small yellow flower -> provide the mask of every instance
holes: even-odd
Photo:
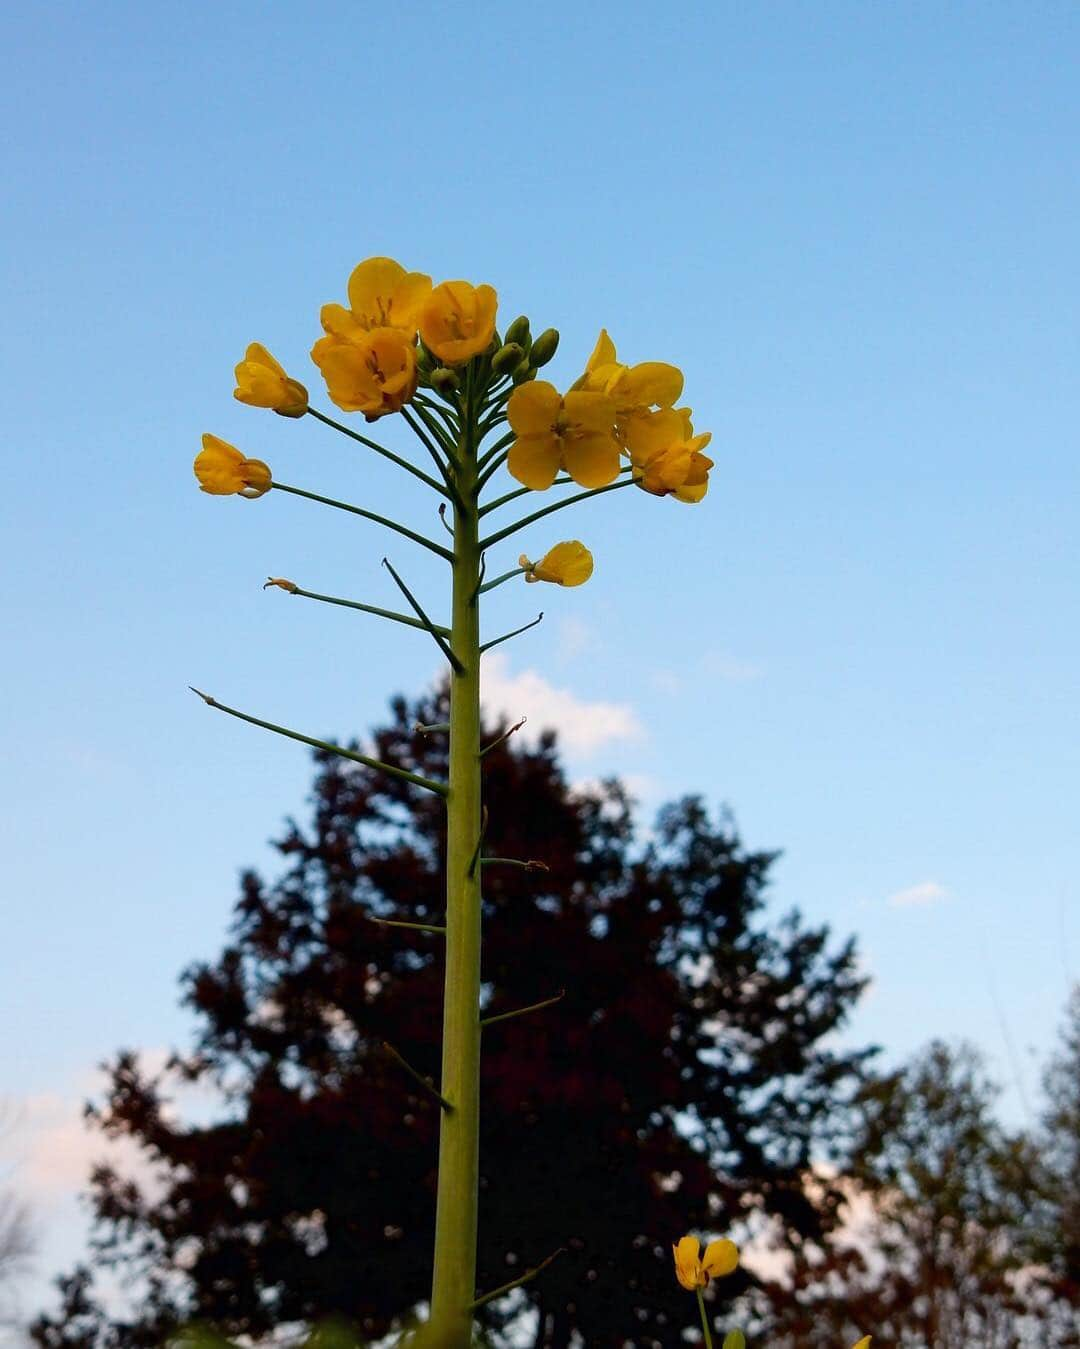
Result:
[[[457,280],[444,282],[434,288],[419,310],[419,332],[427,348],[446,365],[460,365],[481,352],[490,344],[494,332],[497,303],[497,292],[489,285],[474,287],[469,282]]]
[[[694,434],[690,408],[658,410],[634,419],[627,430],[626,442],[637,484],[646,491],[656,495],[674,495],[678,500],[690,503],[699,502],[707,492],[709,470],[714,466],[713,461],[701,452],[711,439],[711,433]]]
[[[700,1243],[697,1237],[688,1234],[672,1247],[677,1278],[681,1286],[691,1291],[708,1286],[710,1279],[730,1275],[738,1265],[739,1254],[735,1243],[727,1239],[712,1241],[706,1247],[703,1257],[699,1258]]]
[[[607,393],[615,403],[617,433],[623,441],[633,423],[654,408],[671,409],[681,395],[684,381],[682,372],[675,366],[661,362],[646,362],[631,366],[618,362],[616,348],[606,330],[602,330],[587,364],[585,372],[573,387]]]
[[[193,469],[203,491],[215,495],[239,494],[249,498],[260,497],[272,487],[270,468],[263,461],[245,458],[239,449],[211,434],[204,434],[202,438],[203,449],[194,462]]]
[[[247,348],[244,358],[235,368],[237,387],[234,391],[234,398],[248,405],[271,409],[283,416],[298,418],[306,413],[308,406],[308,393],[304,386],[288,376],[278,361],[260,343],[252,343]]]
[[[512,476],[533,490],[547,490],[562,466],[578,484],[590,489],[613,483],[620,469],[620,450],[613,433],[614,404],[606,394],[592,391],[570,391],[562,398],[554,386],[545,381],[535,381],[516,387],[507,404],[507,417],[516,438],[509,451],[507,466]]]
[[[537,562],[531,562],[525,554],[519,556],[519,565],[525,569],[525,580],[530,583],[545,581],[568,587],[580,586],[591,577],[593,570],[593,559],[591,553],[579,540],[561,542],[553,547]]]
[[[424,274],[406,272],[403,266],[391,258],[373,257],[362,262],[353,270],[348,283],[349,309],[337,304],[324,305],[320,314],[325,332],[345,335],[357,329],[368,331],[378,328],[396,328],[415,339],[418,311],[432,290],[431,278]]]
[[[377,328],[370,330],[355,327],[347,333],[330,333],[316,342],[310,355],[323,374],[331,398],[342,410],[363,412],[369,421],[399,410],[414,396],[417,385],[417,375],[414,339],[399,328]]]
[[[872,1339],[872,1335],[866,1335],[859,1340],[853,1347],[853,1349],[870,1349]]]

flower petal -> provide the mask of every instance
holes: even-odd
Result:
[[[516,387],[507,403],[507,418],[512,430],[519,436],[528,436],[551,433],[562,409],[562,399],[553,385],[546,381],[538,380]]]
[[[550,488],[559,470],[561,446],[557,437],[550,433],[544,434],[520,436],[510,447],[507,462],[507,469],[513,477],[530,489],[540,491]]]
[[[734,1242],[728,1239],[720,1239],[707,1244],[702,1261],[702,1267],[709,1276],[715,1278],[730,1275],[738,1265],[739,1259],[738,1249]]]
[[[589,432],[566,442],[563,447],[563,465],[576,483],[587,488],[598,488],[614,482],[620,471],[620,455],[618,445],[611,433],[600,433]]]

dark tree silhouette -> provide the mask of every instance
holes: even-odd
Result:
[[[811,1160],[841,1138],[845,1104],[861,1079],[866,1053],[837,1049],[834,1036],[862,989],[851,942],[832,948],[826,929],[806,929],[795,912],[772,922],[763,910],[772,854],[745,852],[729,819],[714,820],[693,796],[666,807],[646,845],[636,840],[627,796],[616,781],[582,793],[568,790],[550,734],[532,749],[511,737],[485,756],[486,856],[538,860],[545,869],[484,865],[485,1016],[565,994],[548,1008],[492,1024],[484,1031],[480,1289],[500,1287],[562,1246],[565,1253],[524,1289],[483,1309],[483,1323],[496,1332],[528,1308],[539,1310],[536,1345],[567,1346],[577,1331],[588,1345],[679,1345],[698,1308],[672,1277],[670,1242],[687,1231],[722,1232],[750,1209],[773,1214],[794,1241],[821,1237],[835,1219],[836,1195],[807,1196]],[[372,921],[441,922],[442,805],[429,794],[320,755],[310,827],[290,823],[278,846],[287,868],[274,884],[246,873],[230,943],[217,961],[187,970],[184,993],[201,1026],[197,1045],[154,1079],[126,1052],[112,1064],[109,1098],[90,1112],[105,1134],[132,1137],[165,1176],[157,1190],[102,1168],[92,1177],[93,1265],[153,1276],[154,1291],[125,1323],[87,1310],[88,1286],[78,1273],[67,1288],[81,1300],[80,1339],[65,1332],[66,1313],[40,1319],[33,1332],[41,1346],[133,1346],[152,1342],[172,1322],[196,1315],[235,1335],[342,1314],[374,1338],[428,1296],[438,1105],[382,1045],[387,1041],[421,1074],[438,1078],[442,978],[440,936]],[[411,708],[397,699],[391,724],[374,735],[378,758],[433,776],[445,772],[445,736],[415,728],[446,720],[441,695]],[[215,1084],[224,1096],[220,1118],[209,1124],[177,1123],[164,1104],[183,1080]],[[751,1278],[741,1270],[717,1290],[728,1300]]]

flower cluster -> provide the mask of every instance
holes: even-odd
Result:
[[[710,439],[710,433],[694,435],[690,408],[674,408],[683,390],[683,375],[675,366],[660,362],[646,362],[631,366],[618,362],[616,347],[603,329],[583,374],[564,396],[546,380],[524,385],[512,392],[506,414],[516,438],[506,464],[512,475],[532,490],[547,490],[561,469],[586,489],[611,485],[623,470],[631,472],[637,485],[654,495],[671,495],[684,502],[699,502],[705,494],[713,461],[701,452]]]
[[[407,271],[393,259],[377,257],[361,262],[351,274],[347,287],[349,307],[331,303],[322,307],[321,320],[325,335],[313,345],[311,356],[323,375],[331,398],[344,411],[362,412],[369,421],[399,410],[412,400],[418,387],[417,336],[446,367],[463,364],[489,346],[494,333],[497,295],[489,285],[474,286],[464,281],[448,281],[434,287],[429,275]]]

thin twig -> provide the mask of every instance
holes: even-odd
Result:
[[[446,930],[445,926],[395,920],[389,920],[368,914],[367,917],[369,921],[385,926],[417,930],[445,935]]]
[[[456,673],[462,674],[465,667],[453,651],[445,637],[446,629],[434,624],[427,615],[387,558],[383,557],[383,564],[388,570],[417,615],[423,625],[430,633]]]
[[[507,640],[535,626],[541,622],[544,616],[542,610],[536,619],[513,631],[507,633],[491,641],[480,646],[479,651],[481,655],[487,651]]]
[[[453,552],[417,533],[408,528],[368,510],[274,481],[272,487],[277,490],[343,510],[380,524],[421,545],[452,563],[454,559]]]
[[[532,1280],[557,1258],[566,1251],[567,1247],[560,1247],[537,1266],[529,1269],[520,1277],[476,1299],[465,1309],[470,1312]]]
[[[307,591],[299,587],[281,587],[280,582],[269,578],[263,589],[275,585],[291,594],[297,595],[330,604],[354,609],[400,623],[421,630],[427,630],[426,625],[416,618],[364,603]],[[437,629],[445,636],[449,636],[451,630],[442,626]]]
[[[432,1084],[405,1060],[403,1056],[387,1041],[383,1040],[382,1047],[417,1083],[430,1096],[439,1103],[442,1109],[448,1113],[453,1112],[453,1106]]]
[[[449,791],[448,784],[430,779],[329,742],[318,739],[260,719],[225,705],[193,686],[189,686],[207,705],[239,719],[318,749],[383,772],[431,791],[445,798]]]
[[[481,759],[493,749],[505,741],[525,725],[527,721],[527,717],[523,716],[518,722],[508,728],[504,733],[480,750],[479,755]]]
[[[483,549],[487,549],[512,534],[549,514],[592,497],[634,484],[634,478],[625,478],[596,489],[591,489],[541,509],[482,540],[479,546]]]
[[[407,460],[357,432],[309,406],[306,412],[321,422],[333,428],[366,446],[405,470],[442,495],[447,497],[448,493],[444,485],[425,473]]]
[[[566,990],[562,989],[557,995],[542,1001],[506,1012],[480,1019],[481,1028],[537,1010],[543,1009],[560,1001],[565,997]]]

